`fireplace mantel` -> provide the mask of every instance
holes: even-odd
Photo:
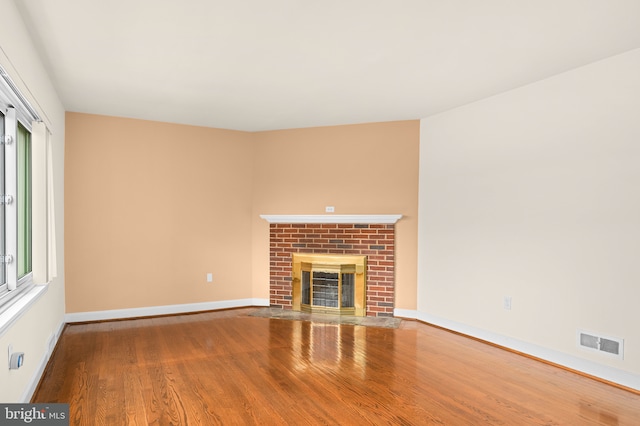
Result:
[[[270,223],[275,223],[298,224],[302,223],[307,224],[313,223],[328,224],[343,224],[347,223],[352,224],[395,224],[398,220],[402,218],[402,214],[386,215],[335,215],[331,214],[329,215],[260,215],[260,217]]]

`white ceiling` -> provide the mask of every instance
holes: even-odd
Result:
[[[18,5],[67,110],[250,131],[422,118],[632,49],[640,47],[640,0],[206,0],[17,0]]]

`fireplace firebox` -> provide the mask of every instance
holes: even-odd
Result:
[[[366,256],[294,253],[292,257],[292,310],[314,313],[326,313],[342,315],[366,316]]]

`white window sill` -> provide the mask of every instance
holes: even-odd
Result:
[[[16,297],[16,300],[12,302],[9,306],[0,313],[0,336],[2,336],[11,326],[14,323],[23,315],[27,312],[28,308],[40,298],[48,289],[48,285],[35,285],[23,294]]]

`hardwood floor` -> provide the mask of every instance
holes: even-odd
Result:
[[[70,402],[71,424],[127,425],[367,425],[480,425],[640,425],[640,395],[617,388],[483,343],[414,321],[403,321],[399,329],[328,324],[248,316],[249,309],[66,326],[32,402]]]

